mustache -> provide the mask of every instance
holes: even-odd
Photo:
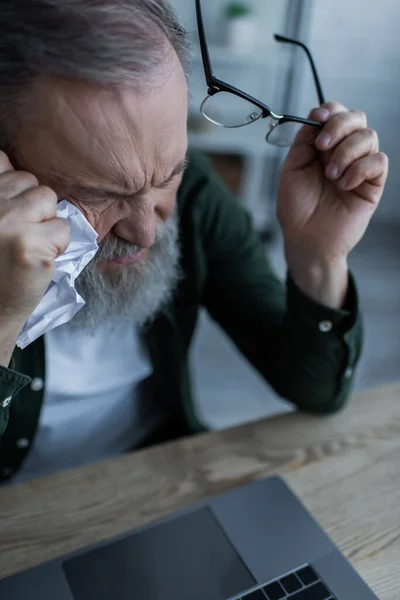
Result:
[[[109,234],[99,243],[99,249],[93,260],[97,262],[105,260],[109,260],[125,258],[132,258],[145,249],[139,245],[124,240],[113,234]],[[167,224],[163,222],[157,222],[155,241],[153,246],[148,249],[150,253],[156,248],[163,239],[167,232]]]

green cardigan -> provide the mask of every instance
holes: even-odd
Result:
[[[248,214],[212,171],[207,159],[193,153],[178,194],[178,208],[180,217],[183,279],[172,302],[166,306],[143,334],[151,359],[158,398],[171,418],[182,425],[182,432],[191,433],[205,430],[194,409],[189,370],[189,352],[200,309],[204,306],[209,314],[229,336],[246,359],[254,366],[277,393],[301,409],[318,413],[327,413],[341,409],[349,394],[355,366],[359,358],[362,336],[355,286],[352,279],[346,311],[335,311],[322,306],[304,296],[289,278],[285,286],[275,275],[266,257],[265,249],[254,231]],[[16,348],[9,368],[0,367],[0,479],[6,479],[18,470],[31,447],[38,425],[45,389],[45,346],[43,336],[22,351]]]

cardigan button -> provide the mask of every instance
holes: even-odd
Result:
[[[20,449],[25,449],[29,447],[29,440],[26,438],[21,438],[16,441],[16,446]]]
[[[33,379],[30,385],[31,390],[37,392],[42,390],[44,386],[44,382],[43,379],[38,377]]]
[[[323,321],[322,320],[319,324],[319,330],[323,333],[327,333],[331,331],[333,327],[333,325],[331,321],[327,320]]]

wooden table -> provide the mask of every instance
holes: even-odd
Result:
[[[271,474],[281,474],[372,588],[381,600],[400,600],[400,385],[360,394],[354,398],[345,412],[328,418],[294,414],[263,421],[218,433],[207,434],[28,483],[0,489],[0,577],[14,573],[87,545],[126,532],[163,515],[237,486]]]

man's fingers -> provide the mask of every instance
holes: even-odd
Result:
[[[356,131],[365,128],[367,122],[366,115],[360,111],[349,111],[349,109],[339,102],[330,102],[313,109],[307,119],[325,124],[319,131],[317,127],[304,126],[299,132],[294,143],[289,152],[286,160],[290,170],[303,169],[316,158],[316,150],[331,150],[347,136]]]
[[[353,111],[340,112],[333,115],[326,123],[315,141],[315,145],[317,149],[323,151],[334,148],[338,144],[346,137],[359,130],[365,129],[367,125],[367,120],[366,115],[361,111],[355,110]]]
[[[45,186],[40,186],[28,190],[13,198],[11,207],[14,214],[21,215],[21,220],[32,223],[36,223],[53,219],[56,215],[57,207],[57,195],[52,189]]]
[[[332,179],[339,179],[348,168],[356,161],[365,156],[376,154],[379,149],[379,139],[377,133],[371,129],[360,129],[346,138],[335,148],[325,171],[326,176]]]
[[[331,101],[313,109],[310,113],[308,118],[311,120],[315,120],[321,122],[326,122],[335,115],[341,113],[348,112],[349,110],[347,107],[340,103]]]
[[[0,175],[0,200],[10,200],[28,190],[38,187],[39,183],[35,176],[27,172],[12,171],[8,171]]]
[[[52,267],[55,259],[66,250],[70,242],[70,228],[68,222],[64,219],[55,218],[55,219],[37,224],[32,224],[25,230],[24,234],[16,237],[13,241],[13,255],[15,264],[25,269],[32,268]]]
[[[40,239],[42,244],[42,248],[47,249],[49,263],[66,251],[67,248],[70,242],[70,227],[67,219],[55,218],[50,221],[43,222],[38,226],[38,230],[40,233]],[[47,240],[44,245],[43,240]]]
[[[378,153],[373,155],[362,158],[352,164],[338,182],[338,186],[345,191],[355,190],[365,183],[370,185],[364,186],[363,197],[373,203],[378,202],[382,193],[384,185],[386,181],[388,172],[388,158],[386,154],[382,153]],[[365,195],[365,190],[368,190],[367,197]]]
[[[8,157],[4,152],[0,151],[0,209],[3,207],[22,222],[28,222],[36,223],[52,219],[56,216],[56,209],[58,198],[54,191],[46,186],[40,186],[38,180],[33,174],[22,171],[16,171],[11,164]]]
[[[14,169],[8,157],[4,152],[0,150],[0,175],[4,173],[6,173],[10,171],[14,171]]]

